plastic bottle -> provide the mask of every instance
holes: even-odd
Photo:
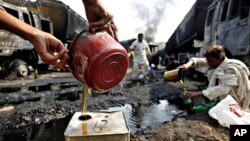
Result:
[[[186,108],[188,114],[192,114],[194,112],[193,109],[193,103],[191,98],[185,98],[184,101],[183,101]]]
[[[211,108],[216,105],[216,102],[209,102],[209,103],[201,105],[195,106],[192,108],[194,112],[198,113],[202,112],[207,111]]]

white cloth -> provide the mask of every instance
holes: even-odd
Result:
[[[134,62],[133,67],[133,72],[132,77],[134,78],[139,77],[140,74],[143,74],[145,77],[149,72],[149,65],[145,64],[139,64],[138,62]]]
[[[232,59],[228,59],[226,58],[217,68],[208,70],[207,74],[209,81],[209,83],[208,88],[202,91],[203,95],[212,100],[219,97],[221,100],[225,98],[228,94],[235,98],[236,101],[241,105],[244,110],[248,108],[249,107],[250,91],[250,85],[248,77],[250,74],[248,69],[246,65],[240,61],[238,60]],[[191,58],[191,60],[193,60],[195,66],[203,67],[206,66],[208,67],[207,62],[205,58]]]
[[[144,40],[141,42],[140,42],[137,40],[135,40],[130,47],[130,49],[134,51],[133,56],[134,63],[135,62],[141,64],[143,64],[148,65],[149,63],[147,57],[147,53],[150,54],[151,54],[149,47],[146,41]]]

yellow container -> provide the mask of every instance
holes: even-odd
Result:
[[[181,70],[179,69],[173,69],[175,70],[166,71],[164,74],[164,80],[167,81],[179,81],[181,78]]]
[[[130,134],[129,129],[126,122],[125,117],[122,111],[117,111],[119,112],[88,112],[87,115],[91,116],[91,118],[87,120],[81,120],[78,118],[82,116],[82,112],[76,112],[73,116],[68,125],[64,133],[65,139],[65,141],[130,141]]]

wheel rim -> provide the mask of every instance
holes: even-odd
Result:
[[[18,70],[18,74],[21,76],[26,77],[28,76],[28,69],[26,65],[20,65],[17,70]]]

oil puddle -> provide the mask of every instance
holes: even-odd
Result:
[[[173,105],[170,105],[168,101],[166,100],[160,100],[158,104],[154,104],[149,106],[143,106],[137,105],[139,106],[133,106],[129,104],[125,104],[124,106],[120,107],[113,107],[106,110],[105,111],[113,112],[114,111],[123,111],[125,115],[126,120],[131,133],[137,133],[137,132],[147,128],[152,128],[157,127],[161,125],[165,122],[170,121],[177,115],[183,112]]]

